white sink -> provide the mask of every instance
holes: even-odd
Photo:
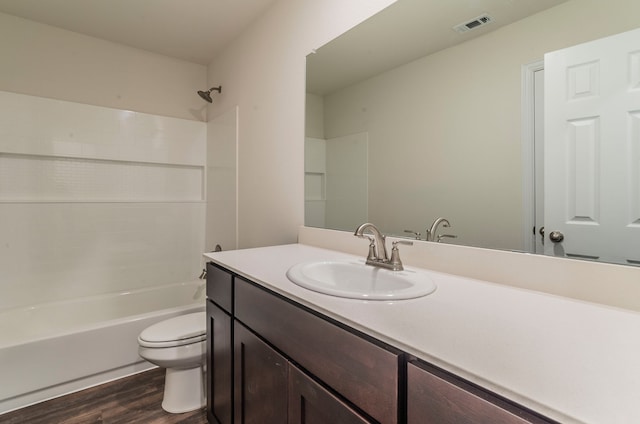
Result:
[[[338,297],[369,300],[395,300],[410,299],[425,296],[435,291],[436,286],[432,279],[424,272],[408,269],[401,271],[393,271],[378,267],[365,265],[364,261],[350,260],[343,261],[321,261],[300,263],[293,266],[286,273],[288,279],[300,286],[310,290]]]

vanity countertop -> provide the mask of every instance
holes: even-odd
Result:
[[[314,292],[295,285],[284,274],[295,263],[318,260],[364,259],[350,254],[299,244],[287,245],[210,253],[204,254],[207,259],[325,315],[330,317],[563,423],[640,423],[640,313],[489,282],[424,270],[430,274],[438,287],[434,293],[422,298],[397,301],[366,301],[340,298]]]

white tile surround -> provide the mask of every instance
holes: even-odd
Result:
[[[173,283],[197,277],[201,266],[200,255],[204,248],[204,229],[206,202],[206,123],[89,105],[0,91],[0,270],[0,310],[15,307],[52,301]]]
[[[560,258],[547,256],[453,245],[443,243],[417,242],[412,246],[400,246],[402,262],[409,265],[460,276],[537,291],[618,308],[640,311],[640,267],[618,265]],[[334,250],[366,257],[368,241],[357,238],[350,232],[329,230],[307,227],[299,227],[298,243]],[[396,238],[388,237],[388,246]]]

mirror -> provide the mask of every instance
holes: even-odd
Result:
[[[634,0],[591,1],[577,0],[513,1],[495,0],[443,2],[434,0],[401,0],[307,56],[307,104],[305,154],[305,225],[350,231],[366,220],[375,223],[385,234],[425,238],[427,230],[438,217],[446,217],[452,225],[448,228],[439,227],[438,234],[458,236],[441,241],[472,246],[542,253],[538,228],[543,224],[539,204],[537,218],[535,189],[541,189],[540,160],[535,165],[535,135],[541,133],[541,121],[534,119],[534,82],[545,53],[636,28],[640,4]],[[477,20],[480,24],[475,29],[459,32],[452,27]]]

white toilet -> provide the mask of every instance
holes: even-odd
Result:
[[[182,413],[202,408],[206,405],[203,370],[206,356],[206,319],[205,312],[199,312],[179,316],[154,324],[142,331],[138,338],[140,356],[150,362],[166,369],[164,393],[162,408],[166,411],[172,413]]]

